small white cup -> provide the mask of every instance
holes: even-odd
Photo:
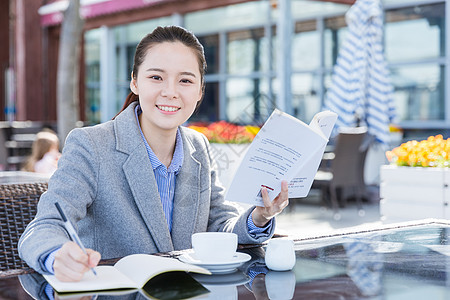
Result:
[[[290,270],[294,267],[296,260],[295,254],[294,245],[293,241],[289,239],[276,238],[270,240],[267,246],[265,257],[265,262],[267,267],[272,270],[277,271],[285,271]]]
[[[233,233],[219,232],[203,232],[199,233],[192,234],[192,244],[195,254],[196,258],[203,262],[215,262],[213,263],[230,261],[236,253],[238,243],[238,239],[237,235]]]

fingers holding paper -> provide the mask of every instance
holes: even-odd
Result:
[[[85,254],[79,246],[74,242],[66,242],[61,248],[60,250],[55,253],[55,260],[53,266],[56,278],[62,281],[80,281],[85,273],[89,271],[92,268],[98,265],[101,257],[100,253],[91,249],[86,249],[87,254]]]
[[[270,200],[267,189],[264,186],[261,191],[262,197],[264,203],[264,207],[256,207],[252,214],[252,218],[255,225],[259,227],[263,227],[274,217],[278,214],[282,212],[285,207],[289,204],[288,193],[288,182],[284,180],[281,183],[281,191],[277,197],[272,201]]]

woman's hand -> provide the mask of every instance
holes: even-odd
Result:
[[[263,201],[265,206],[263,207],[257,207],[253,210],[252,214],[252,218],[255,225],[259,227],[264,227],[273,217],[282,212],[285,207],[289,204],[288,193],[288,182],[284,180],[281,183],[281,191],[279,195],[271,202],[266,188],[262,188],[261,192]]]
[[[80,281],[82,278],[85,272],[90,271],[90,269],[98,265],[101,257],[100,253],[91,249],[86,249],[87,256],[76,243],[72,242],[66,242],[61,248],[60,250],[55,253],[55,260],[53,265],[55,276],[58,280],[67,282],[72,281]]]

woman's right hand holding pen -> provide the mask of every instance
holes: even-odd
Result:
[[[71,241],[65,243],[55,254],[55,259],[53,265],[54,272],[55,276],[58,280],[67,282],[74,281],[80,281],[85,273],[89,271],[96,266],[97,266],[101,258],[100,253],[91,249],[86,249],[87,254],[85,254],[79,246],[75,242]]]

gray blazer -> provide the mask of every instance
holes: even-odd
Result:
[[[41,273],[46,273],[43,263],[48,254],[69,240],[54,204],[58,201],[77,230],[80,237],[86,247],[99,251],[103,258],[114,258],[136,253],[147,253],[164,252],[190,248],[192,233],[206,231],[222,231],[235,232],[239,237],[239,243],[248,244],[263,242],[272,236],[275,224],[269,233],[255,236],[248,233],[246,221],[253,208],[241,214],[232,203],[224,201],[224,190],[217,177],[217,173],[213,166],[208,141],[204,136],[188,128],[181,127],[184,152],[183,164],[176,178],[172,230],[171,234],[168,229],[152,167],[136,120],[134,111],[136,104],[132,104],[113,120],[91,127],[75,129],[68,135],[57,170],[49,181],[48,190],[41,196],[36,217],[27,227],[20,239],[18,247],[20,256],[31,267]]]

